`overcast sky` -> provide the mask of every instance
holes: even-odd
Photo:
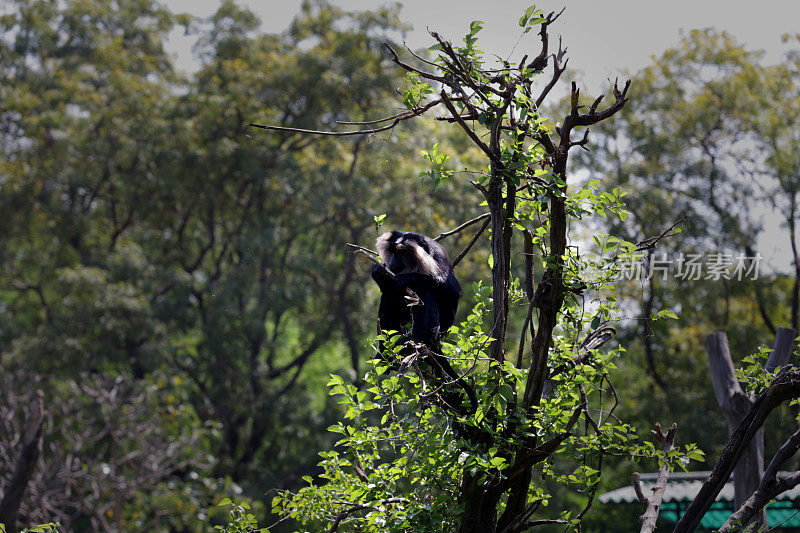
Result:
[[[624,70],[636,71],[649,63],[651,57],[678,43],[681,31],[712,26],[729,31],[750,48],[767,50],[766,61],[775,61],[783,50],[781,34],[800,32],[800,0],[763,0],[759,2],[736,0],[568,0],[536,4],[546,11],[558,10],[566,6],[565,13],[553,28],[553,34],[562,36],[570,58],[570,66],[585,73],[584,82],[594,89],[606,79],[612,79]],[[406,0],[402,3],[401,18],[415,27],[406,37],[409,47],[420,48],[433,44],[425,28],[434,29],[446,37],[460,41],[472,20],[482,20],[486,24],[479,35],[481,48],[488,53],[505,56],[512,51],[520,35],[517,19],[532,2],[527,0]],[[280,32],[286,28],[299,9],[300,0],[238,0],[259,15],[265,32]],[[220,4],[215,0],[166,0],[173,11],[184,11],[200,16],[209,16]],[[333,0],[334,4],[348,10],[365,10],[389,3],[363,0]],[[536,35],[532,31],[519,42],[516,49],[524,53],[537,51]],[[184,57],[188,56],[188,45],[175,41],[174,47]],[[186,69],[192,68],[187,58],[181,61]]]

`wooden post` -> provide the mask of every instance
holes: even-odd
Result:
[[[780,327],[777,332],[775,342],[771,353],[765,366],[766,371],[772,373],[777,367],[786,365],[790,359],[797,346],[795,342],[798,334],[797,329]]]

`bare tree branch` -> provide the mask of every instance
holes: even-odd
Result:
[[[751,521],[759,511],[763,508],[773,499],[782,493],[800,484],[800,471],[790,474],[778,472],[781,466],[798,452],[800,448],[800,430],[797,430],[779,449],[766,469],[761,481],[755,491],[736,512],[734,512],[720,529],[719,533],[728,533],[735,524],[744,525]]]
[[[620,110],[624,106],[628,99],[626,95],[632,81],[627,80],[624,87],[620,92],[616,80],[612,88],[612,93],[615,98],[615,102],[597,113],[595,105],[599,104],[599,99],[595,101],[590,108],[588,113],[581,114],[579,111],[580,107],[579,102],[580,91],[577,87],[576,83],[572,81],[571,98],[571,111],[564,119],[563,124],[559,127],[556,130],[560,137],[560,145],[563,150],[568,150],[572,143],[570,135],[573,128],[579,126],[590,126],[611,117]]]
[[[562,15],[566,8],[565,6],[561,11],[556,14],[555,12],[551,12],[546,16],[546,20],[542,22],[539,33],[540,39],[542,44],[540,53],[526,67],[536,70],[542,70],[547,66],[548,48],[549,37],[548,32],[548,27]]]
[[[636,250],[639,251],[651,249],[655,247],[660,240],[666,237],[670,237],[678,234],[676,233],[669,234],[677,225],[685,221],[687,217],[683,216],[682,218],[677,221],[664,231],[660,235],[648,238],[641,241],[636,245]]]
[[[406,71],[413,72],[430,81],[435,81],[447,85],[448,81],[442,76],[420,70],[402,61],[397,53],[388,43],[384,43],[384,44],[391,54],[393,62]]]
[[[346,246],[353,249],[354,252],[359,252],[361,253],[370,260],[377,264],[382,264],[379,260],[380,256],[377,252],[374,251],[356,244],[349,243],[345,243]],[[393,272],[387,270],[393,278],[394,276]]]
[[[489,225],[491,221],[487,218],[479,229],[475,234],[471,240],[458,256],[456,257],[452,263],[452,267],[455,268],[466,255],[484,232]]]
[[[441,233],[432,240],[438,241],[443,239],[451,235],[458,233],[462,231],[466,228],[482,220],[490,218],[490,213],[485,213],[462,224],[450,231]]]
[[[440,100],[433,100],[420,107],[401,113],[392,116],[365,122],[340,122],[343,124],[375,124],[388,121],[392,122],[382,127],[359,130],[339,132],[334,131],[314,130],[282,126],[265,125],[253,123],[246,124],[245,129],[249,127],[253,127],[261,129],[313,135],[332,136],[347,136],[371,134],[386,131],[391,129],[401,122],[423,114],[430,109],[443,102]]]
[[[648,501],[647,497],[644,494],[640,475],[637,471],[632,474],[632,485],[637,498],[642,504],[646,508]]]

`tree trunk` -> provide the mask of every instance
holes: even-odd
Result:
[[[3,489],[3,497],[0,501],[0,523],[5,524],[5,532],[10,533],[17,533],[17,519],[21,503],[28,483],[35,469],[36,464],[41,453],[44,415],[42,391],[38,391],[36,400],[33,405],[31,414],[27,421],[27,426],[24,431],[21,450],[13,468],[13,474]]]
[[[465,472],[461,487],[461,495],[464,502],[464,511],[459,524],[458,533],[495,533],[497,528],[497,499],[489,496],[486,491],[480,476],[474,476]]]
[[[491,228],[492,282],[492,298],[493,306],[491,336],[493,340],[489,348],[490,357],[497,361],[504,361],[504,348],[508,311],[508,291],[510,275],[510,237],[509,224],[502,195],[503,181],[499,171],[493,162],[492,169],[492,176],[488,191],[485,195],[490,212]],[[512,190],[506,194],[515,194]]]

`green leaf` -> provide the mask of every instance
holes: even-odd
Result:
[[[499,414],[504,414],[506,406],[506,402],[500,394],[496,394],[492,399],[493,405]]]
[[[470,36],[474,36],[475,35],[482,29],[484,22],[485,21],[475,20],[470,23]]]
[[[656,317],[659,318],[663,318],[678,319],[678,316],[672,311],[668,309],[666,309],[658,311]]]
[[[527,8],[523,15],[519,18],[519,26],[524,27],[527,25],[529,20],[537,10],[535,5],[531,5],[531,6]]]

